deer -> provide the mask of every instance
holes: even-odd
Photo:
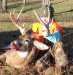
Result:
[[[14,25],[15,25],[20,32],[21,34],[18,39],[19,40],[21,45],[19,46],[20,48],[20,50],[16,50],[15,48],[10,49],[12,50],[7,50],[7,52],[3,53],[5,54],[0,55],[0,58],[1,60],[5,58],[5,60],[6,64],[10,65],[12,67],[16,68],[20,68],[24,67],[25,59],[27,62],[27,57],[30,51],[28,50],[29,48],[28,49],[29,45],[29,40],[30,42],[29,35],[25,32],[27,32],[25,28],[26,27],[22,27],[18,20],[22,10],[21,10],[17,17],[15,16],[15,12],[10,12],[9,17],[11,21],[13,24]],[[18,40],[15,40],[11,42],[11,46],[14,42],[15,45],[17,41]],[[22,43],[21,44],[21,42],[22,42]]]

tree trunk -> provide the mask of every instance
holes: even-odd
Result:
[[[25,5],[26,4],[26,0],[23,0],[23,4]]]
[[[48,16],[48,7],[50,0],[42,0],[42,5],[44,9],[44,11],[43,11],[45,16]]]
[[[0,0],[0,12],[2,12],[2,0]]]
[[[49,4],[47,3],[51,0],[42,0],[42,4],[45,6]]]
[[[30,0],[26,0],[28,1],[25,3],[29,4],[30,2]]]
[[[25,5],[30,3],[30,0],[23,0],[23,4]]]
[[[3,12],[7,12],[7,0],[2,0],[2,10]]]
[[[51,3],[51,0],[42,0],[42,5],[44,14],[47,18],[47,16],[51,18],[54,17],[54,9]]]

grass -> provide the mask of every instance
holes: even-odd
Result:
[[[24,8],[22,12],[21,17],[23,17],[23,20],[25,17],[29,17],[30,19],[30,17],[34,19],[35,19],[35,15],[34,17],[32,10],[34,9],[38,9],[41,5],[41,3],[32,4],[24,5],[20,3],[18,4],[8,5],[8,11],[13,11],[15,8],[16,16],[20,11],[23,6]],[[9,13],[0,13],[0,22],[1,20],[0,25],[0,31],[6,31],[15,30],[16,28],[10,21],[9,17]],[[25,27],[26,29],[31,27],[31,23],[27,22],[29,23],[25,23]],[[30,12],[27,12],[28,11]]]
[[[55,8],[55,13],[59,13],[71,10],[73,9],[73,1],[71,0],[66,1],[66,0],[64,2],[56,4],[53,4],[54,10]]]
[[[9,13],[3,13],[4,14],[0,13],[0,31],[12,31],[18,29],[12,23],[11,20],[9,19]],[[26,19],[26,18],[29,18],[29,20],[32,19],[34,20],[36,17],[34,16],[32,11],[29,11],[29,12],[23,13],[21,14],[20,18],[22,19],[22,18],[24,19],[25,18]],[[26,29],[30,29],[31,27],[32,22],[25,22],[25,27]],[[18,13],[15,13],[16,15],[18,15]],[[24,21],[24,20],[23,20]],[[23,23],[24,23],[24,22]]]
[[[55,1],[53,5],[55,12],[55,17],[57,20],[58,21],[62,21],[60,22],[72,20],[73,16],[73,10],[72,12],[73,6],[73,1],[71,0],[67,0],[69,1],[60,2],[62,3],[56,3],[55,5]],[[14,8],[16,11],[16,16],[24,5],[24,9],[22,15],[21,13],[21,17],[28,17],[26,16],[33,18],[31,19],[35,19],[36,18],[32,12],[33,9],[37,10],[38,14],[41,15],[43,14],[43,9],[41,7],[41,3],[36,3],[32,4],[22,5],[22,3],[14,4],[16,3],[9,5],[8,6],[8,11],[13,11]],[[4,13],[6,14],[2,13],[4,14],[0,13],[0,21],[4,21],[2,22],[0,22],[0,31],[7,31],[14,30],[17,28],[10,22],[9,18],[9,13]],[[30,22],[26,23],[25,24],[26,29],[29,28],[30,28],[32,23]],[[5,21],[9,21],[9,22],[5,22]]]
[[[5,31],[13,31],[18,29],[10,22],[3,22],[1,23],[0,24],[0,32]],[[31,27],[31,23],[25,23],[25,26],[26,30],[30,29]]]
[[[6,22],[2,22],[4,23],[0,23],[0,32],[5,31],[17,30],[16,29],[16,28],[12,23]]]
[[[25,4],[19,3],[17,4],[8,5],[8,10],[16,9],[16,12],[19,12],[20,11],[22,7],[24,7],[23,12],[29,11],[33,9],[37,9],[37,8],[41,7],[41,3],[37,3],[24,5]]]

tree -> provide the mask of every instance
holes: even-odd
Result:
[[[30,0],[23,0],[23,3],[24,5],[29,4]]]
[[[42,0],[42,4],[44,12],[43,10],[43,13],[46,15],[44,16],[48,16],[48,8],[49,0]]]
[[[51,0],[42,0],[42,4],[45,6],[49,4],[47,3]]]
[[[26,0],[23,0],[23,4],[25,5],[26,4]]]
[[[49,16],[50,18],[54,17],[54,9],[52,5],[51,0],[41,0],[43,1],[42,4],[42,5],[44,9],[43,8],[45,16]]]
[[[2,0],[2,10],[3,12],[7,12],[7,0]]]
[[[0,0],[0,13],[2,10],[2,0]]]

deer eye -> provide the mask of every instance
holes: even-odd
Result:
[[[25,40],[23,41],[22,42],[23,45],[28,45],[29,43],[29,41],[27,40]]]
[[[25,41],[25,45],[28,45],[28,41]]]

